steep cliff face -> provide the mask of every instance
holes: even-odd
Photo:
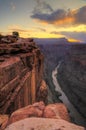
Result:
[[[69,99],[70,100],[85,119],[86,121],[86,97],[85,99],[86,95],[86,45],[76,45],[72,47],[71,46],[71,50],[68,57],[63,61],[58,70],[58,74],[57,77],[60,84],[60,85],[68,97]]]
[[[33,103],[39,99],[38,95],[41,93],[40,88],[41,84],[42,86],[43,78],[43,56],[39,49],[31,39],[21,39],[16,43],[4,44],[6,43],[0,44],[0,113],[2,114],[6,113],[9,114],[18,109],[19,108],[26,106]],[[46,96],[47,94],[47,89],[45,84],[46,92]],[[45,100],[47,99],[43,99],[43,101]]]

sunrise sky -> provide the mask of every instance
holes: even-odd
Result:
[[[14,31],[18,31],[19,32],[21,37],[28,37],[47,38],[58,38],[65,37],[71,40],[76,40],[84,42],[86,42],[86,0],[0,0],[0,33],[6,35],[6,34],[10,34]]]

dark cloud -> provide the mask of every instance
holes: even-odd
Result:
[[[76,23],[86,24],[86,6],[83,7],[77,10],[76,14],[75,15],[76,22],[75,20]]]
[[[67,16],[66,11],[62,9],[57,9],[59,10],[54,11],[50,14],[45,13],[47,14],[43,13],[34,13],[32,16],[31,14],[31,18],[37,19],[43,21],[50,23],[54,23],[56,21],[61,20]]]
[[[61,25],[67,25],[72,24],[70,25],[82,24],[86,24],[86,6],[84,6],[78,9],[74,10],[69,10],[71,9],[66,10],[62,9],[53,10],[50,6],[51,5],[47,5],[44,1],[44,4],[39,2],[40,3],[39,5],[43,4],[43,8],[41,8],[41,6],[37,9],[39,10],[35,9],[37,10],[32,12],[34,13],[31,15],[31,18],[39,20],[42,22],[47,22],[45,23],[58,25],[60,24]],[[43,11],[44,8],[49,9],[51,12],[50,13],[44,12]]]

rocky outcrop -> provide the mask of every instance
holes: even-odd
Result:
[[[64,104],[60,103],[54,104],[50,104],[46,106],[45,105],[43,102],[36,102],[38,103],[34,103],[33,105],[30,105],[26,107],[20,109],[12,113],[11,118],[10,116],[9,124],[10,124],[17,121],[21,120],[25,118],[34,117],[39,117],[48,118],[63,119],[69,121],[70,121],[70,120],[67,109]]]
[[[86,97],[85,99],[86,95],[86,45],[75,45],[71,47],[71,50],[68,57],[63,61],[58,70],[58,74],[57,77],[60,84],[60,85],[68,97],[68,98],[81,114],[84,118],[86,121]]]
[[[50,104],[45,107],[43,116],[46,118],[52,118],[59,119],[60,118],[66,120],[66,121],[70,121],[70,119],[66,106],[62,103],[58,103],[54,104]]]
[[[60,119],[56,119],[42,118],[26,118],[26,119],[16,122],[7,127],[5,130],[84,130],[86,129],[80,126],[75,125],[64,120]]]
[[[5,130],[25,130],[23,129],[32,130],[53,130],[51,129],[56,130],[84,130],[84,128],[80,126],[75,125],[71,123],[70,122],[69,124],[70,120],[66,107],[65,108],[64,104],[60,103],[54,104],[50,104],[46,106],[45,105],[43,102],[38,102],[31,105],[30,105],[24,108],[22,108],[12,113],[12,114],[7,124],[7,126]]]
[[[42,86],[43,78],[43,56],[39,49],[34,42],[33,39],[20,39],[15,43],[7,43],[0,44],[0,113],[2,114],[6,114],[4,113],[10,114],[14,111],[22,107],[26,106],[35,102],[38,100],[40,100],[38,96],[40,95],[38,94],[39,92],[41,96],[41,92],[43,93],[43,88],[40,92],[40,86]],[[46,85],[46,83],[45,82],[44,93],[47,91]],[[47,99],[47,92],[46,93],[46,97]],[[45,99],[40,99],[44,101]],[[45,89],[46,87],[46,91]]]
[[[63,119],[67,121],[70,121],[70,119],[67,109],[64,104],[60,103],[52,104],[48,104],[50,105],[45,106],[44,102],[40,101],[41,102],[37,102],[32,105],[29,105],[23,108],[19,109],[12,113],[10,117],[9,117],[6,115],[0,115],[0,128],[4,128],[3,129],[7,126],[15,122],[22,120],[26,118],[36,117],[39,118],[37,117],[44,118],[48,118],[59,119]]]
[[[3,130],[7,125],[9,118],[9,116],[7,115],[0,115],[0,130]]]
[[[32,105],[30,105],[26,107],[20,109],[12,113],[12,114],[9,120],[8,124],[10,124],[23,119],[31,117],[42,117],[43,116],[43,112],[45,108],[45,104],[42,102],[38,102],[40,103],[35,103]]]

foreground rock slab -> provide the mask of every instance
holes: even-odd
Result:
[[[63,104],[62,103],[50,104],[46,106],[45,105],[42,101],[38,102],[37,102],[32,105],[27,105],[29,106],[20,109],[12,113],[10,117],[8,125],[9,124],[11,124],[15,122],[26,118],[35,117],[51,118],[56,119],[63,119],[67,121],[70,121],[70,119],[66,106]]]
[[[26,107],[20,109],[14,112],[13,112],[11,116],[8,124],[10,124],[23,119],[33,117],[42,117],[45,106],[46,105],[42,102],[37,103],[39,102],[35,103],[32,105],[30,105]]]
[[[61,119],[56,119],[42,118],[36,118],[32,117],[34,118],[27,118],[20,121],[18,121],[8,126],[5,130],[86,130],[84,128],[68,122]]]
[[[44,112],[43,117],[48,118],[61,119],[63,119],[67,121],[70,121],[70,119],[66,106],[62,103],[57,103],[55,104],[50,104],[46,106]]]

